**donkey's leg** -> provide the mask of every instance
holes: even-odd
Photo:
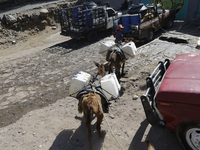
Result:
[[[112,73],[113,73],[113,62],[111,62],[109,66],[109,74]]]
[[[123,77],[124,73],[125,61],[122,66],[122,75]]]
[[[120,79],[120,71],[121,65],[117,63],[116,65],[115,63],[115,73],[118,79],[119,77]]]
[[[102,135],[101,130],[101,124],[103,120],[103,113],[100,113],[96,115],[97,119],[97,123],[96,128],[98,132],[98,134],[101,138]]]
[[[85,123],[86,125],[86,129],[88,133],[89,148],[91,150],[92,150],[92,141],[91,126],[91,114],[89,113],[91,113],[89,109],[87,107],[83,107],[84,111],[83,109]]]

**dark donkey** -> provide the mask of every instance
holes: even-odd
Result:
[[[89,87],[78,93],[77,98],[78,100],[79,98],[79,103],[78,110],[80,113],[83,112],[86,125],[86,129],[88,133],[89,149],[92,150],[92,140],[91,125],[92,117],[94,113],[97,119],[96,128],[98,132],[99,137],[102,137],[103,135],[101,131],[101,124],[103,120],[103,112],[108,112],[108,107],[109,103],[103,94],[96,88],[91,86],[87,86]],[[95,64],[98,68],[97,75],[99,75],[103,77],[105,74],[105,67],[109,64],[102,64],[95,62],[94,62]]]
[[[109,73],[113,73],[113,68],[115,68],[115,73],[118,78],[120,78],[123,74],[124,76],[124,71],[125,63],[126,59],[124,54],[120,47],[121,46],[123,45],[115,44],[117,45],[108,50],[106,57],[106,59],[109,63],[110,67],[109,68]],[[133,39],[132,37],[126,37],[124,41],[124,43],[128,43],[134,40]],[[122,69],[121,74],[120,71],[121,67]]]
[[[117,46],[112,48],[107,52],[106,59],[110,64],[109,69],[109,73],[113,73],[113,69],[115,69],[115,73],[118,78],[120,78],[123,74],[124,76],[124,72],[125,62],[126,58],[125,57],[122,50],[118,47]],[[120,71],[121,67],[122,69],[121,74]]]

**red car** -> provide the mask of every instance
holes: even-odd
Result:
[[[185,53],[177,56],[170,65],[169,59],[164,62],[160,62],[151,75],[146,79],[147,83],[147,91],[145,95],[141,96],[141,99],[147,119],[152,126],[158,126],[163,127],[171,131],[175,132],[179,140],[186,150],[200,150],[200,53]]]

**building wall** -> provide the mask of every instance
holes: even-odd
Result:
[[[190,0],[189,4],[188,2],[187,14],[185,20],[185,22],[193,21],[193,20],[197,19],[197,12],[198,4],[198,0]]]
[[[185,20],[186,16],[187,16],[187,12],[189,0],[185,0],[184,6],[182,8],[176,15],[176,20]]]

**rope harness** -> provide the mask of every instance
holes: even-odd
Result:
[[[96,95],[96,90],[94,86],[92,86],[92,88],[94,92],[94,94],[96,98],[101,111],[102,111],[102,113],[108,126],[109,130],[110,130],[112,135],[121,148],[123,150],[125,150],[122,145],[116,137],[113,132],[111,127],[106,118],[103,112],[103,110],[98,99]]]

